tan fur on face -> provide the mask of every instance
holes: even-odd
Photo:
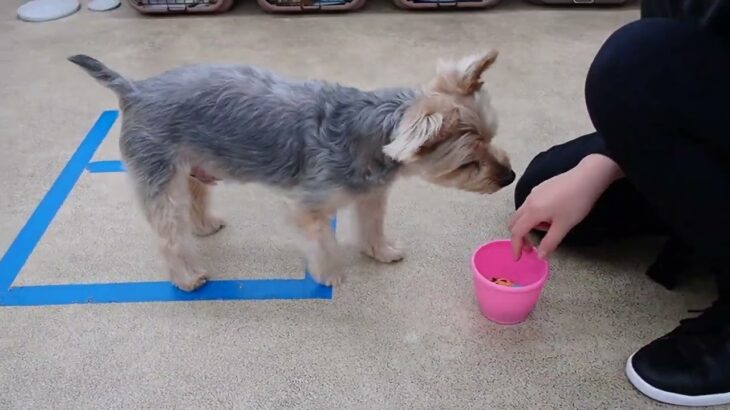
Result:
[[[495,111],[491,108],[488,94],[482,88],[481,74],[496,61],[497,51],[491,51],[481,55],[473,56],[454,61],[440,62],[436,77],[431,81],[422,94],[406,112],[392,142],[384,148],[384,152],[390,157],[402,162],[428,180],[437,184],[480,193],[492,193],[501,188],[499,181],[512,170],[506,153],[491,143],[497,128]]]

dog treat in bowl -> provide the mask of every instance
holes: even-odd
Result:
[[[501,286],[516,287],[520,287],[522,286],[509,280],[504,278],[496,277],[492,277],[490,280],[491,282]]]

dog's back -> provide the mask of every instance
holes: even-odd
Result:
[[[392,171],[398,166],[384,157],[382,147],[414,93],[408,89],[385,90],[373,93],[319,81],[293,81],[268,71],[250,66],[222,65],[192,65],[176,68],[141,81],[127,80],[90,57],[76,56],[69,59],[84,68],[94,77],[119,95],[123,116],[123,125],[120,146],[124,160],[131,168],[142,167],[144,175],[165,181],[168,167],[176,167],[182,160],[192,166],[203,166],[216,177],[258,182],[286,189],[296,187],[306,191],[318,191],[342,188],[358,191],[392,178]]]
[[[136,83],[136,92],[128,97],[128,106],[124,109],[125,123],[144,130],[149,137],[184,149],[193,162],[210,163],[221,178],[231,178],[243,181],[254,180],[277,186],[286,187],[296,184],[301,170],[301,153],[305,152],[304,145],[320,114],[310,101],[315,98],[321,85],[316,83],[294,83],[253,67],[239,66],[193,65],[178,68]]]

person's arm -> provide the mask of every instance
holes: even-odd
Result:
[[[592,154],[585,157],[576,167],[578,170],[583,171],[590,175],[594,175],[597,178],[596,182],[601,186],[603,186],[601,193],[607,189],[610,184],[624,177],[623,171],[620,168],[616,162],[607,155],[599,154]]]
[[[613,182],[623,177],[623,173],[614,160],[604,154],[592,154],[587,156],[573,169],[550,179],[535,187],[522,205],[511,218],[509,224],[514,258],[519,259],[523,250],[528,244],[526,238],[530,231],[539,227],[547,231],[538,248],[538,255],[543,259],[553,252],[570,230],[586,217],[597,200]]]

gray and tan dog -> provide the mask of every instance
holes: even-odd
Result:
[[[260,183],[278,190],[291,200],[293,220],[304,237],[309,270],[318,282],[329,285],[338,283],[341,277],[336,255],[336,242],[328,222],[337,209],[354,202],[364,253],[381,262],[393,262],[402,259],[402,253],[384,238],[383,229],[387,190],[397,176],[414,173],[436,184],[479,193],[492,193],[511,183],[515,177],[506,154],[492,143],[497,121],[479,77],[495,61],[497,53],[493,52],[439,64],[437,76],[423,89],[385,89],[369,92],[319,81],[293,81],[252,66],[196,65],[181,67],[141,81],[129,81],[89,56],[78,55],[69,58],[118,95],[123,116],[120,149],[149,222],[159,238],[161,250],[173,283],[183,290],[194,290],[207,281],[207,273],[200,265],[191,242],[194,235],[212,235],[225,225],[208,210],[210,184],[218,180]]]

